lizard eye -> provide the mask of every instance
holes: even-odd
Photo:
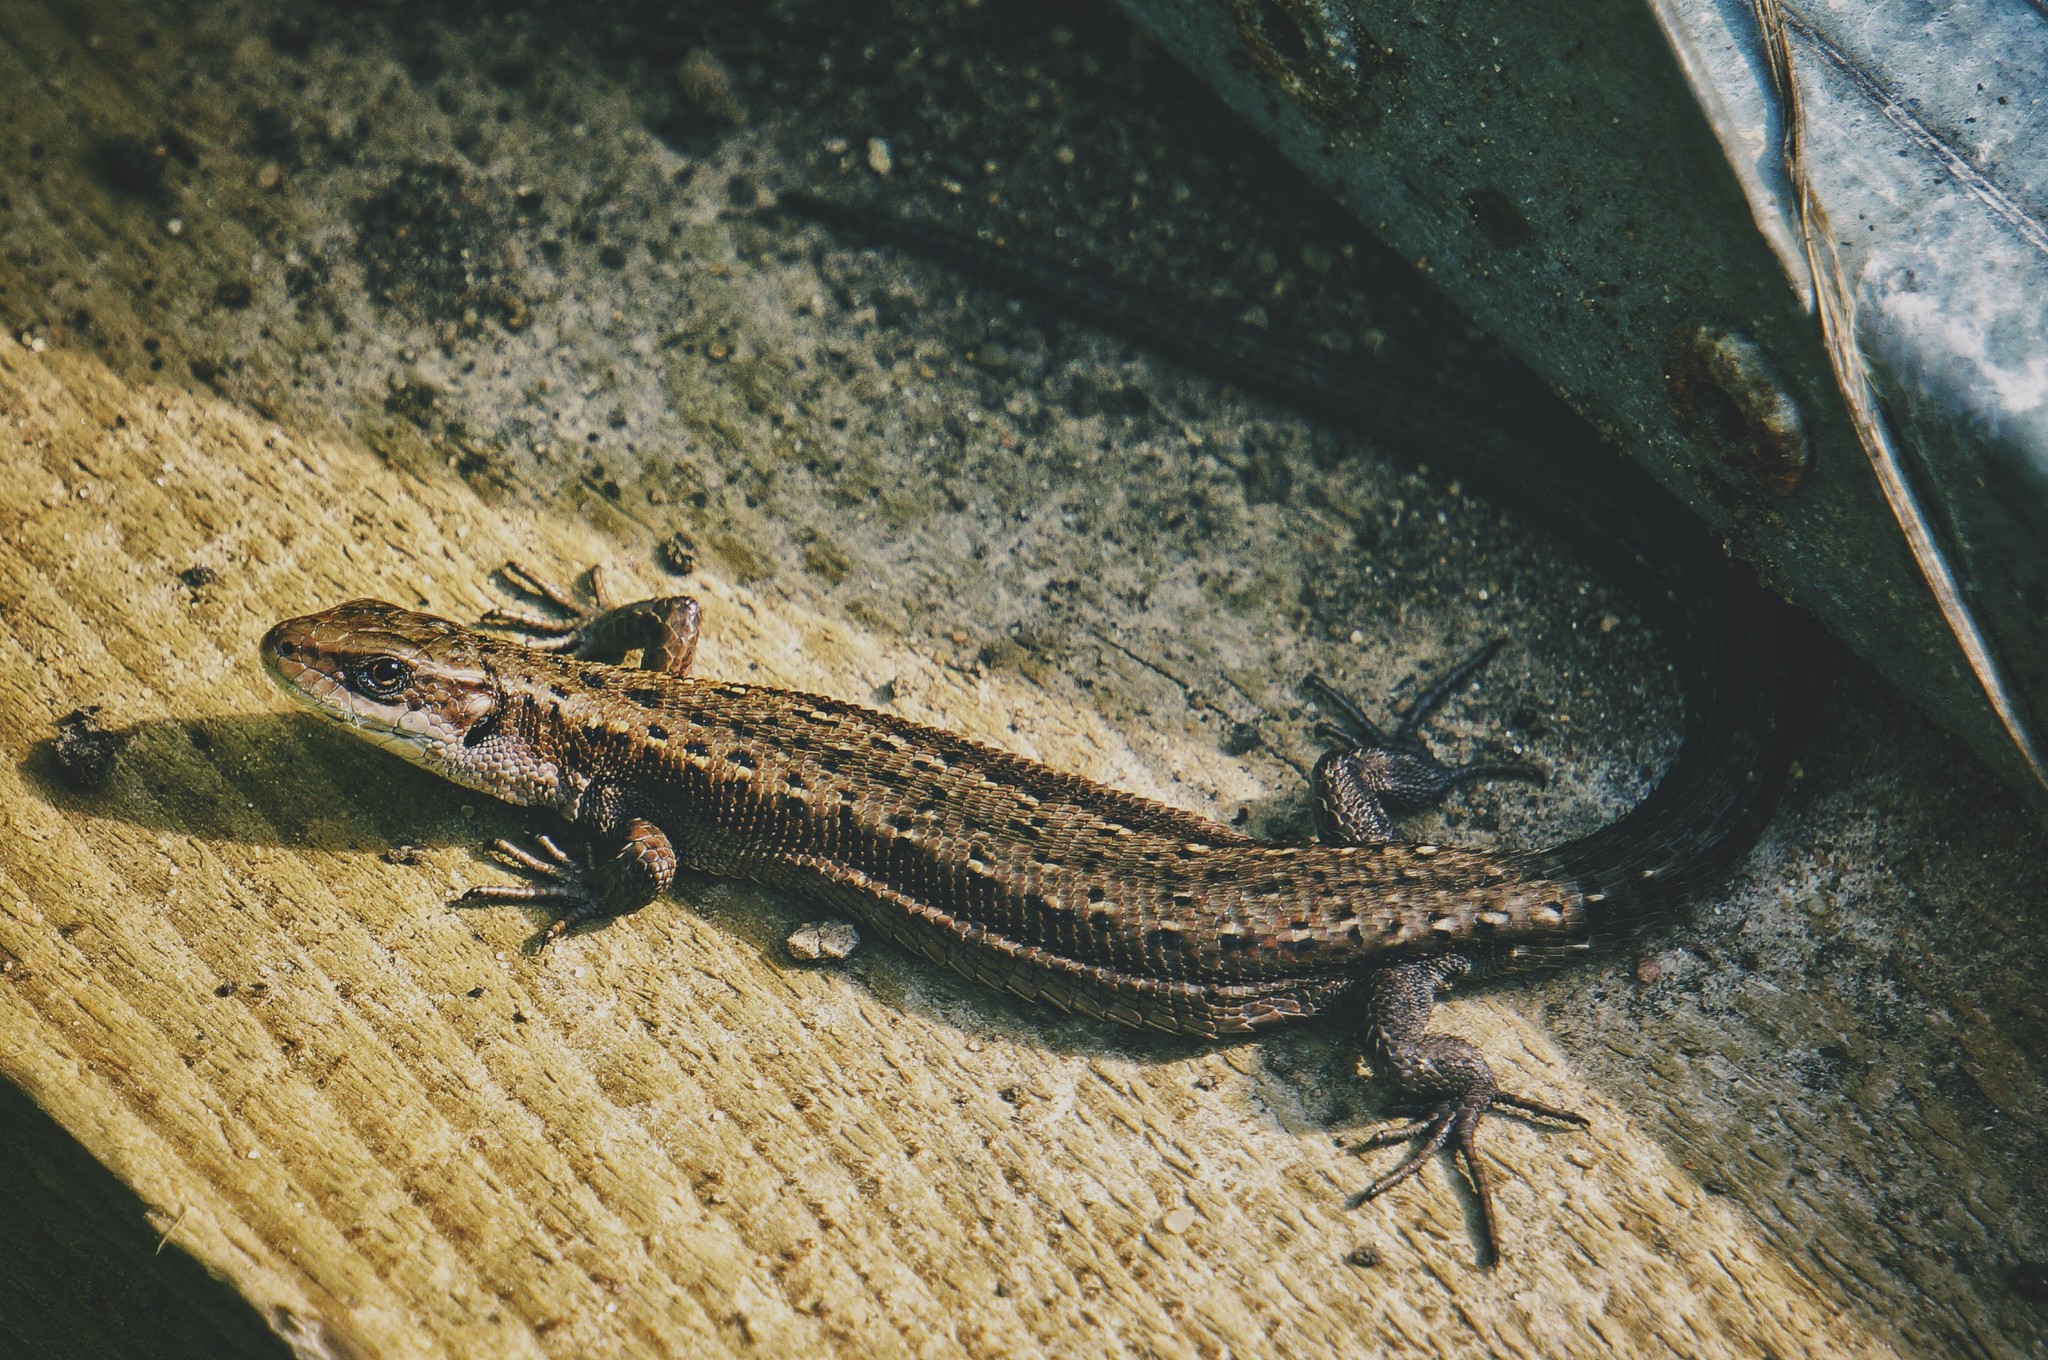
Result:
[[[411,668],[403,662],[388,656],[379,656],[362,663],[353,673],[354,687],[369,697],[384,699],[393,697],[406,687],[412,676]]]

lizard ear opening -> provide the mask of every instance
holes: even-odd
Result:
[[[477,686],[479,695],[487,689],[490,699],[489,706],[462,732],[461,745],[466,749],[475,748],[501,730],[509,700],[504,687],[494,668],[487,662],[481,667],[488,686]]]
[[[501,727],[505,704],[502,692],[494,704],[463,733],[462,744],[465,748],[474,748],[496,733]]]

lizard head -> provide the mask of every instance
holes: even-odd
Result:
[[[263,638],[259,648],[265,669],[295,701],[369,741],[454,780],[505,797],[495,782],[486,783],[490,753],[480,749],[498,728],[505,697],[487,658],[492,642],[449,621],[374,600],[361,599],[275,625]]]

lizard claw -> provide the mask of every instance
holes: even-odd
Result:
[[[1432,716],[1495,656],[1502,643],[1496,639],[1457,665],[1410,703],[1391,732],[1374,723],[1355,702],[1317,675],[1304,678],[1303,689],[1326,714],[1313,729],[1327,747],[1311,773],[1319,829],[1325,841],[1350,845],[1392,839],[1395,815],[1431,807],[1460,785],[1491,779],[1516,779],[1542,785],[1548,781],[1543,768],[1526,762],[1481,760],[1459,766],[1445,765],[1430,749],[1422,734]]]
[[[524,603],[491,609],[482,618],[482,623],[527,635],[527,645],[538,650],[575,653],[582,644],[584,631],[591,622],[609,607],[605,602],[609,592],[600,570],[594,566],[590,572],[596,605],[580,599],[571,591],[515,561],[507,561],[499,570],[500,578]]]
[[[587,866],[562,849],[551,837],[543,834],[534,837],[540,854],[501,838],[492,842],[491,849],[500,860],[541,880],[536,883],[497,883],[474,886],[448,905],[460,909],[507,904],[560,903],[565,910],[526,945],[527,952],[537,954],[583,921],[608,916],[592,889]]]
[[[1478,1099],[1446,1101],[1432,1108],[1423,1118],[1382,1129],[1360,1140],[1350,1148],[1355,1154],[1416,1139],[1416,1146],[1399,1164],[1350,1199],[1351,1207],[1360,1207],[1417,1175],[1429,1158],[1448,1146],[1456,1152],[1476,1199],[1480,1217],[1481,1265],[1489,1268],[1499,1260],[1499,1247],[1490,1181],[1476,1148],[1476,1133],[1487,1114],[1497,1106],[1520,1115],[1585,1127],[1590,1122],[1582,1115],[1495,1089]]]
[[[688,674],[696,652],[702,610],[694,598],[678,596],[625,602],[609,572],[600,564],[588,569],[588,600],[514,561],[503,564],[498,575],[520,603],[490,609],[480,622],[519,633],[528,648],[583,660],[622,664],[630,653],[640,652],[640,668],[678,675]]]
[[[1416,1176],[1430,1157],[1448,1146],[1461,1162],[1478,1206],[1481,1265],[1490,1267],[1499,1260],[1498,1238],[1488,1170],[1477,1149],[1476,1136],[1486,1116],[1497,1108],[1528,1118],[1584,1127],[1589,1122],[1578,1114],[1500,1090],[1489,1064],[1477,1048],[1462,1038],[1428,1030],[1439,989],[1467,976],[1474,965],[1467,956],[1453,954],[1389,964],[1370,976],[1366,990],[1366,1035],[1372,1062],[1420,1111],[1421,1117],[1371,1134],[1352,1147],[1355,1152],[1415,1140],[1415,1147],[1393,1168],[1351,1199],[1357,1208]]]
[[[1376,777],[1370,781],[1388,811],[1414,811],[1435,801],[1459,785],[1489,779],[1516,779],[1544,786],[1548,776],[1540,766],[1520,761],[1477,761],[1461,766],[1444,765],[1431,751],[1422,736],[1437,711],[1489,663],[1504,643],[1496,638],[1453,667],[1409,704],[1390,733],[1371,721],[1357,704],[1318,675],[1306,676],[1302,686],[1327,715],[1313,730],[1334,758],[1367,758]]]

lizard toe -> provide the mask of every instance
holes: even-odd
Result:
[[[533,838],[539,851],[529,850],[508,839],[497,839],[490,847],[496,859],[533,876],[538,882],[501,882],[474,886],[447,904],[452,908],[462,909],[503,905],[545,905],[559,908],[561,914],[525,946],[528,953],[537,953],[581,923],[606,917],[610,914],[597,897],[588,868],[546,834]]]

